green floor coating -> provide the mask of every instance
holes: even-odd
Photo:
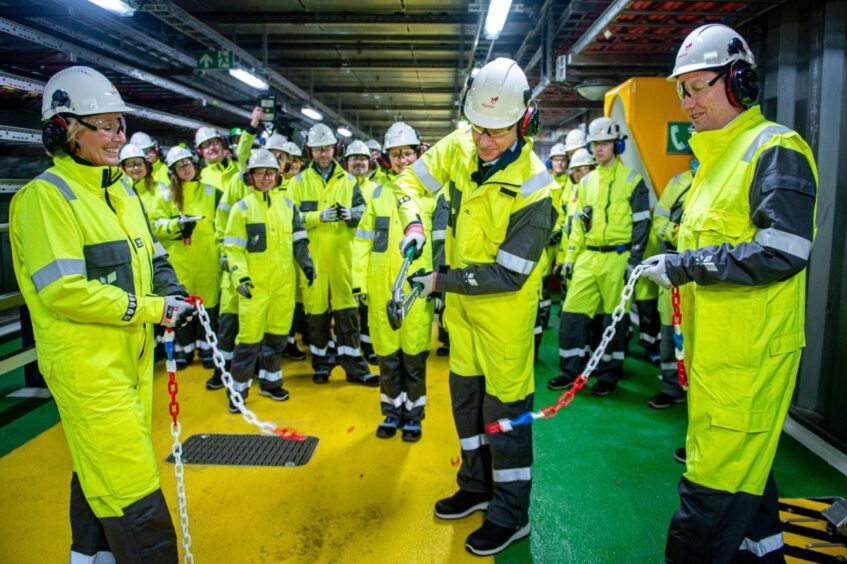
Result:
[[[667,525],[677,505],[676,486],[684,467],[673,460],[673,450],[684,443],[686,417],[684,405],[665,410],[652,410],[645,405],[649,396],[659,391],[658,369],[641,360],[642,350],[635,345],[624,365],[626,376],[615,393],[605,398],[592,397],[586,388],[553,420],[535,422],[532,508],[531,512],[532,536],[496,557],[496,563],[661,562]],[[781,497],[847,496],[847,478],[785,434],[780,444],[774,469]],[[0,418],[10,419],[11,410],[29,408],[28,412],[0,427],[0,456],[5,455],[59,421],[53,400],[40,405],[20,405],[28,400],[0,397]],[[536,365],[536,409],[554,403],[559,394],[546,390],[546,381],[558,373],[558,334],[551,327],[544,334],[540,358]],[[5,396],[19,379],[22,386],[22,375],[0,375],[0,389]],[[555,312],[551,324],[558,321]]]

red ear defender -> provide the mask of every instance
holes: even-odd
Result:
[[[418,147],[417,152],[418,159],[419,158],[428,150],[429,150],[429,145],[425,143],[421,143]]]
[[[378,163],[383,169],[387,171],[391,170],[391,164],[387,152],[383,150],[379,154],[376,159]]]

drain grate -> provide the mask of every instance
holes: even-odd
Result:
[[[184,464],[242,466],[274,466],[293,467],[305,465],[310,461],[319,441],[317,437],[309,436],[303,441],[286,440],[276,436],[245,434],[199,434],[190,436],[183,444],[183,452],[182,459]],[[169,463],[175,463],[172,453],[165,460]]]

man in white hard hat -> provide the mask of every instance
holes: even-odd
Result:
[[[585,132],[581,129],[576,128],[569,131],[566,137],[564,145],[565,162],[567,168],[564,175],[558,176],[554,173],[554,178],[562,187],[562,194],[560,207],[564,215],[562,223],[562,239],[555,255],[555,273],[561,282],[561,304],[564,304],[567,293],[567,279],[563,274],[563,270],[567,248],[577,201],[577,196],[579,181],[585,174],[576,177],[571,161],[573,156],[581,149],[587,153]],[[588,172],[596,167],[596,161],[591,157],[592,163]],[[561,322],[559,336],[561,337]]]
[[[622,291],[632,269],[641,262],[650,230],[649,192],[640,174],[626,167],[618,156],[624,151],[625,141],[618,124],[610,118],[602,117],[590,122],[587,140],[599,167],[581,180],[576,208],[581,218],[573,220],[563,269],[566,278],[571,278],[562,311],[560,339],[560,374],[547,383],[549,390],[568,389],[585,367],[588,324],[597,313],[604,313],[604,328],[611,325],[613,311],[620,302]],[[591,394],[606,397],[615,390],[622,375],[627,331],[629,319],[625,316],[617,325],[615,335],[596,371],[597,381],[591,388]]]
[[[163,161],[158,142],[146,133],[138,131],[134,133],[128,142],[138,147],[145,153],[146,159],[152,168],[153,179],[158,182],[169,184],[168,168]]]
[[[754,57],[745,40],[730,27],[710,23],[693,31],[681,44],[670,80],[675,80],[683,109],[696,130],[689,142],[700,166],[687,196],[678,233],[678,254],[661,254],[648,259],[645,275],[658,284],[678,286],[681,295],[685,356],[689,380],[688,400],[687,469],[679,484],[680,506],[671,522],[665,552],[665,562],[785,561],[777,492],[771,468],[792,395],[804,343],[806,269],[814,240],[817,173],[814,156],[799,133],[765,119],[756,101],[758,86]]]
[[[331,320],[334,316],[338,360],[345,371],[348,382],[374,387],[379,385],[379,377],[370,371],[361,351],[358,306],[352,290],[352,245],[355,231],[365,207],[364,199],[356,179],[344,170],[335,159],[338,142],[331,128],[322,123],[316,123],[309,131],[307,138],[307,150],[311,159],[310,165],[293,179],[289,188],[289,196],[300,208],[308,235],[318,280],[310,287],[302,287],[314,371],[313,380],[317,385],[328,383],[333,362],[328,350],[331,334]]]
[[[376,185],[384,184],[390,171],[390,165],[386,162],[380,163],[380,158],[383,149],[379,142],[374,139],[369,139],[366,144],[370,151],[372,167],[371,178]]]
[[[108,78],[90,67],[74,66],[59,71],[46,82],[42,99],[43,143],[54,164],[18,191],[10,204],[9,231],[16,280],[31,315],[38,363],[57,406],[71,456],[73,472],[70,486],[71,562],[178,562],[177,542],[171,517],[160,485],[158,463],[152,440],[153,368],[153,324],[178,328],[192,319],[196,308],[183,299],[188,294],[177,280],[163,247],[154,238],[140,201],[133,189],[120,182],[119,147],[126,142],[123,113],[132,112]]]
[[[488,510],[482,527],[468,537],[465,548],[477,555],[493,555],[530,533],[528,512],[532,473],[532,427],[519,426],[509,433],[486,433],[486,425],[531,411],[534,397],[533,359],[534,340],[533,336],[541,282],[540,261],[552,230],[554,215],[550,193],[554,182],[542,161],[532,152],[533,138],[541,124],[526,77],[515,61],[500,57],[484,66],[467,84],[462,105],[469,127],[459,129],[441,140],[395,180],[401,222],[406,226],[401,251],[415,249],[419,255],[426,239],[419,217],[423,199],[435,197],[444,186],[449,186],[451,210],[447,233],[448,265],[434,272],[409,277],[424,286],[423,297],[434,291],[446,293],[445,319],[450,330],[450,382],[454,417],[462,449],[462,463],[458,475],[459,492],[436,503],[435,516],[444,519],[459,519],[479,510]]]

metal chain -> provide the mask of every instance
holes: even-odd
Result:
[[[167,355],[166,368],[169,376],[168,389],[171,399],[169,406],[169,412],[172,418],[170,429],[173,438],[172,453],[174,457],[174,471],[176,482],[177,496],[185,564],[193,564],[194,558],[191,552],[191,537],[189,531],[189,519],[187,509],[187,499],[184,478],[184,468],[182,460],[182,444],[180,440],[181,426],[178,421],[179,405],[177,400],[178,386],[176,379],[176,365],[173,355],[173,344],[175,333],[174,328],[167,328],[163,338],[165,349]]]
[[[206,341],[210,346],[215,367],[220,371],[223,382],[228,392],[232,402],[238,409],[244,421],[259,428],[262,434],[269,435],[278,435],[286,439],[301,441],[305,440],[305,436],[298,433],[293,429],[285,427],[279,429],[275,424],[260,420],[245,404],[241,393],[234,389],[234,381],[230,373],[226,370],[223,355],[219,350],[217,337],[212,329],[209,316],[201,300],[195,296],[192,296],[197,312],[200,323],[204,330]]]
[[[674,334],[675,360],[676,358],[679,385],[686,391],[688,388],[688,382],[687,373],[684,362],[684,356],[683,335],[681,327],[682,317],[680,302],[680,295],[678,287],[671,287],[671,299],[673,310],[672,323]]]

